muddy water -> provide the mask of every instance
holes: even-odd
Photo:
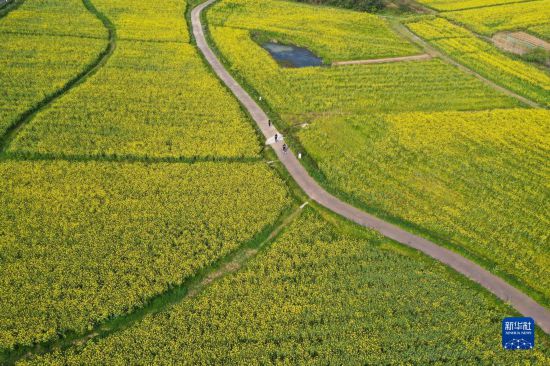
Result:
[[[321,58],[318,57],[310,51],[304,48],[291,45],[284,45],[271,42],[267,42],[262,45],[281,66],[286,67],[292,67],[296,68],[314,66],[321,66],[323,62]]]

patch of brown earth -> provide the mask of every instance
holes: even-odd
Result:
[[[536,48],[541,48],[550,52],[550,43],[525,32],[519,31],[517,32],[500,32],[493,35],[492,40],[494,45],[504,50],[515,54],[522,55]]]

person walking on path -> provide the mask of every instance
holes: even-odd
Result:
[[[271,121],[272,120],[268,119],[268,126],[271,127]]]
[[[287,143],[284,143],[282,148],[284,153],[286,153],[288,149],[287,145],[285,144]]]
[[[276,143],[278,140],[278,135],[277,132],[274,136],[274,139]]]

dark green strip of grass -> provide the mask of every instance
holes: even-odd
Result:
[[[233,157],[215,156],[185,156],[163,157],[127,155],[107,154],[87,154],[83,155],[65,154],[57,154],[26,152],[7,152],[0,156],[0,161],[6,160],[15,161],[57,161],[80,162],[100,162],[123,163],[145,163],[149,164],[162,163],[184,163],[188,164],[209,162],[230,163],[256,163],[265,160],[259,156],[237,156]]]

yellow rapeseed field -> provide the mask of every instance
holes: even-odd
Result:
[[[351,365],[358,364],[400,364],[406,361],[412,364],[476,364],[481,363],[505,365],[526,362],[537,364],[549,363],[548,346],[540,337],[535,349],[528,352],[512,352],[502,349],[500,342],[500,320],[510,312],[505,306],[495,304],[490,298],[459,279],[441,265],[397,246],[369,231],[350,227],[340,219],[322,217],[311,209],[306,209],[299,219],[289,226],[267,251],[261,253],[237,273],[221,279],[195,297],[182,302],[169,310],[150,316],[129,328],[95,342],[36,358],[20,365],[171,364],[177,365],[276,364],[301,365],[312,364]]]
[[[443,16],[466,25],[475,31],[487,35],[492,35],[498,31],[511,30],[526,30],[536,34],[550,41],[550,0],[538,0],[534,1],[522,2],[498,6],[444,13]]]
[[[437,18],[433,19],[426,19],[406,24],[411,30],[463,64],[475,70],[481,74],[497,83],[502,85],[543,105],[550,106],[550,77],[548,73],[535,67],[518,60],[514,60],[500,52],[492,45],[478,38],[462,27],[455,25],[444,19]]]
[[[280,180],[262,163],[139,164],[131,163],[1,161],[0,166],[0,303],[0,349],[52,340],[67,331],[83,332],[96,323],[141,307],[152,297],[165,292],[172,286],[180,284],[200,270],[235,249],[274,222],[288,202],[287,193]]]
[[[39,104],[45,97],[57,91],[94,61],[107,44],[107,32],[97,18],[87,11],[81,0],[50,0],[46,2],[26,1],[15,11],[10,13],[0,21],[0,81],[1,96],[0,101],[0,135],[16,123],[23,113]]]
[[[359,116],[321,119],[299,133],[300,139],[327,179],[334,187],[365,207],[455,248],[481,261],[494,271],[502,275],[511,275],[528,287],[550,299],[550,251],[548,234],[550,202],[550,171],[547,158],[550,153],[550,112],[546,110],[515,109],[472,112],[407,113],[382,116]]]

